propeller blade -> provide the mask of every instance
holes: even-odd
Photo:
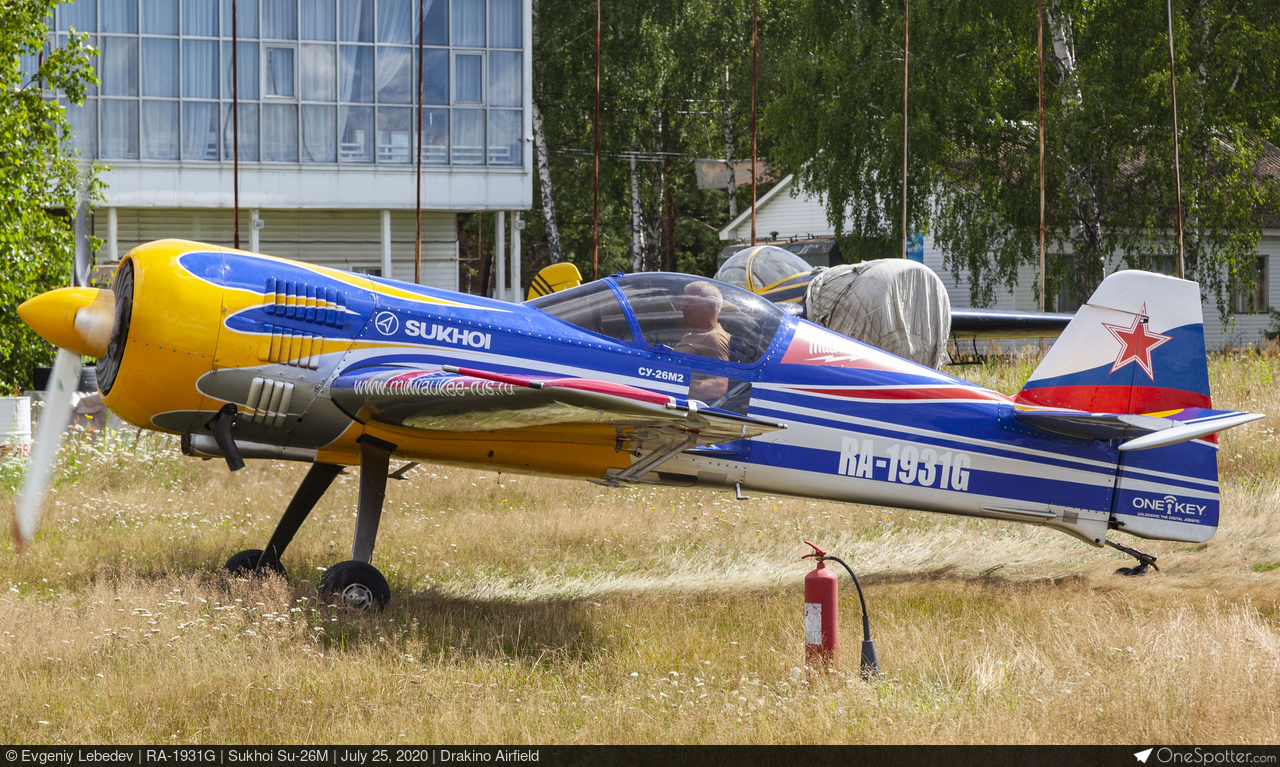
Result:
[[[80,355],[59,348],[44,398],[44,405],[24,478],[22,491],[19,497],[14,525],[19,551],[34,538],[62,433],[72,416],[72,398],[78,386],[81,368]]]

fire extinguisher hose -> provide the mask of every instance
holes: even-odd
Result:
[[[864,638],[862,643],[860,665],[861,672],[864,678],[870,678],[878,676],[878,661],[874,643],[871,638],[868,613],[866,603],[860,583],[850,566],[840,558],[830,555],[822,555],[819,559],[837,562],[844,567],[851,577],[857,591],[861,607]]]

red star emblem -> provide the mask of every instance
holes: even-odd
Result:
[[[1154,383],[1154,376],[1151,357],[1152,350],[1169,341],[1173,337],[1149,331],[1147,326],[1146,307],[1144,303],[1140,316],[1135,317],[1130,327],[1101,323],[1120,343],[1121,348],[1110,372],[1113,373],[1130,362],[1136,362]]]

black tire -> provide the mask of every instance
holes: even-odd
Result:
[[[263,554],[262,550],[252,549],[239,552],[228,559],[222,567],[227,576],[244,578],[253,577],[258,564]],[[286,573],[283,567],[279,562],[268,560],[264,565],[264,572],[285,577]]]
[[[327,569],[321,580],[319,591],[323,598],[333,600],[345,607],[357,610],[375,610],[383,608],[389,603],[391,594],[387,581],[377,569],[367,563],[353,560],[348,560],[334,565]]]

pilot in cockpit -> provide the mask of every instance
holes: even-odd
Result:
[[[711,359],[728,360],[730,352],[730,334],[719,324],[719,315],[723,302],[721,291],[710,281],[697,281],[687,285],[684,290],[681,306],[685,325],[690,329],[674,347],[676,351],[692,354]],[[728,386],[728,378],[701,374],[693,374],[691,378],[689,398],[712,403],[725,396]]]

